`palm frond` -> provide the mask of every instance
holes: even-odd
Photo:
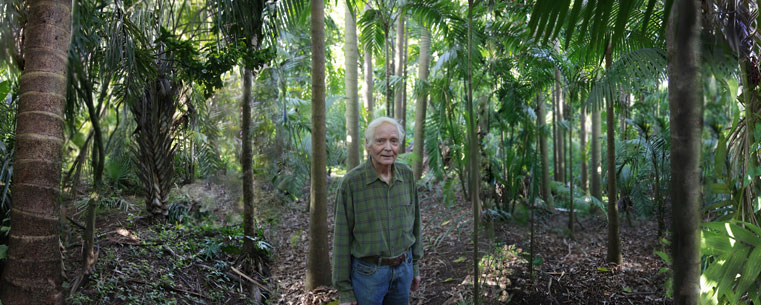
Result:
[[[611,69],[605,73],[601,80],[596,83],[592,89],[585,103],[587,108],[591,110],[600,109],[605,101],[610,102],[617,101],[623,88],[640,88],[649,85],[651,82],[665,78],[666,68],[667,63],[665,51],[661,49],[649,48],[651,49],[639,49],[625,55],[611,65]]]

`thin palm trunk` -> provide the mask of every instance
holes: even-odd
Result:
[[[474,280],[473,293],[475,305],[479,305],[479,271],[478,248],[479,241],[478,236],[478,232],[480,228],[480,215],[479,188],[480,184],[479,171],[479,157],[478,146],[476,135],[476,126],[475,113],[473,109],[472,100],[472,12],[473,0],[468,0],[468,25],[467,72],[467,96],[468,128],[470,171],[470,194],[473,210],[473,238],[474,248],[473,253],[474,265]]]
[[[667,32],[667,43],[669,58],[668,70],[669,78],[670,133],[671,139],[672,203],[673,213],[672,224],[673,234],[672,251],[674,266],[674,304],[697,304],[699,295],[700,261],[700,240],[701,172],[700,165],[701,137],[703,122],[703,102],[700,62],[700,2],[696,0],[677,0],[673,6],[670,24],[675,24]]]
[[[581,164],[580,168],[581,172],[581,187],[584,193],[588,194],[588,174],[586,148],[586,107],[582,104],[582,108],[580,112],[580,131],[579,135],[580,139],[580,156]]]
[[[606,126],[607,142],[608,187],[607,191],[608,199],[608,236],[607,261],[613,263],[622,264],[622,255],[621,251],[617,202],[616,179],[615,144],[615,116],[613,104],[613,99],[606,102],[606,116],[607,122]],[[605,58],[606,62],[606,70],[609,70],[612,63],[612,46],[610,40],[606,50]]]
[[[357,39],[355,15],[350,9],[347,4],[344,4],[345,12],[345,42],[344,47],[346,68],[345,69],[346,115],[346,127],[347,157],[346,162],[347,170],[358,166],[360,162],[359,113],[358,96],[358,60]]]
[[[573,153],[572,144],[572,132],[573,128],[571,128],[572,124],[572,114],[569,110],[567,113],[569,118],[568,123],[569,127],[568,136],[568,172],[569,194],[569,219],[568,223],[569,229],[571,236],[574,236],[574,193],[573,172],[571,164],[573,164],[572,151]]]
[[[396,30],[396,43],[395,66],[396,70],[394,74],[398,77],[402,77],[404,72],[404,54],[406,49],[404,48],[405,26],[405,19],[403,11],[399,14]],[[405,89],[402,82],[398,82],[394,92],[394,118],[404,127],[403,113],[406,111],[403,103],[403,92]],[[399,153],[405,153],[405,145],[401,145],[399,149]]]
[[[549,170],[547,146],[545,127],[545,121],[546,117],[545,110],[545,104],[541,90],[537,94],[538,114],[537,117],[537,125],[539,141],[539,145],[542,163],[541,194],[542,198],[545,202],[550,210],[554,210],[554,203],[549,184]]]
[[[422,175],[423,168],[425,123],[427,104],[427,90],[419,90],[415,107],[416,106],[413,153],[417,156],[413,164],[413,171],[414,175],[418,180]],[[430,59],[431,31],[424,27],[421,29],[420,48],[420,52],[418,66],[418,71],[417,88],[424,88],[427,81],[429,71]]]
[[[557,133],[558,148],[558,177],[560,177],[559,181],[566,182],[566,168],[565,140],[565,136],[562,130],[563,125],[561,124],[566,118],[565,112],[566,112],[565,102],[562,94],[561,77],[560,70],[555,66],[555,84],[554,86],[556,102],[558,122],[559,125]]]
[[[241,102],[241,123],[242,147],[241,158],[243,198],[243,218],[244,234],[247,236],[255,236],[254,209],[253,153],[251,130],[252,120],[252,110],[251,105],[253,81],[253,71],[248,68],[243,68],[243,92]],[[247,238],[244,241],[244,252],[248,254],[253,254],[256,247],[251,239]]]
[[[310,203],[309,245],[305,286],[306,290],[313,290],[320,286],[329,286],[331,282],[331,272],[328,241],[327,209],[326,134],[325,93],[325,51],[324,20],[324,0],[311,0],[311,32],[312,42],[311,47],[312,71],[312,153],[311,172]]]
[[[559,167],[560,169],[559,144],[558,127],[559,121],[557,103],[557,98],[556,94],[557,92],[553,85],[552,92],[552,127],[553,149],[553,175],[554,181],[560,181],[559,176],[560,172]]]
[[[591,137],[591,163],[590,167],[591,173],[591,195],[601,201],[602,201],[602,192],[601,169],[601,112],[599,108],[595,108],[591,115],[592,126]]]
[[[20,79],[19,102],[16,135],[16,150],[14,163],[12,200],[14,204],[11,214],[11,229],[9,233],[7,259],[0,283],[0,298],[6,304],[62,304],[64,300],[62,285],[63,264],[59,244],[59,187],[61,176],[61,148],[63,141],[63,115],[66,80],[67,55],[70,43],[72,2],[56,0],[29,1],[29,16],[25,29],[25,41],[24,45],[25,65]]]

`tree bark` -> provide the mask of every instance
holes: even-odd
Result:
[[[413,164],[413,172],[416,179],[421,179],[423,169],[424,149],[424,132],[427,104],[427,90],[423,90],[417,91],[414,138],[414,144],[413,151],[417,158]],[[421,27],[420,52],[418,66],[418,71],[417,88],[425,88],[429,73],[430,57],[431,33],[427,28]]]
[[[359,115],[358,94],[358,60],[357,39],[355,13],[351,11],[347,4],[344,2],[345,14],[345,42],[344,46],[345,58],[345,83],[346,105],[346,130],[347,154],[346,166],[348,171],[349,170],[359,165],[360,161]]]
[[[326,147],[325,82],[325,47],[324,24],[324,0],[311,0],[311,32],[312,42],[311,46],[312,70],[312,150],[311,173],[310,204],[309,243],[305,288],[310,291],[322,286],[329,286],[331,282],[331,272],[328,241],[326,163],[327,152]]]
[[[700,238],[701,172],[700,165],[701,137],[703,122],[703,101],[700,62],[700,2],[696,0],[679,0],[674,3],[671,15],[673,27],[667,30],[669,88],[672,184],[671,190],[673,215],[672,222],[673,235],[672,248],[674,275],[674,304],[698,304],[700,269]]]
[[[554,210],[554,203],[549,184],[549,171],[548,156],[545,126],[546,115],[545,110],[545,104],[542,91],[540,89],[537,95],[537,128],[539,131],[539,145],[542,163],[541,194],[542,198],[545,202],[550,210]]]
[[[622,261],[622,255],[621,251],[617,202],[616,179],[615,142],[615,116],[613,104],[613,99],[606,102],[606,112],[607,156],[608,178],[608,187],[607,191],[608,199],[608,238],[607,261],[613,263],[621,265]],[[612,45],[609,40],[605,55],[606,65],[606,70],[609,70],[612,63]]]
[[[26,58],[24,69],[20,78],[20,98],[18,107],[12,198],[14,206],[11,210],[11,226],[6,264],[0,282],[0,298],[6,304],[62,304],[64,300],[62,285],[63,264],[59,244],[59,202],[61,171],[61,148],[63,141],[63,119],[64,97],[66,93],[66,78],[67,56],[71,35],[71,20],[72,2],[56,0],[29,1],[29,16],[25,31],[24,53]]]

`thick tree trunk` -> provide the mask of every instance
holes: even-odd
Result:
[[[606,102],[606,116],[607,122],[606,126],[607,144],[608,189],[607,187],[608,203],[608,238],[607,261],[613,263],[622,264],[622,256],[620,244],[620,239],[618,213],[617,201],[616,178],[615,143],[615,124],[614,101],[611,100]],[[609,40],[605,55],[606,65],[606,70],[609,70],[612,63],[612,46]]]
[[[548,156],[546,135],[545,128],[546,122],[545,103],[543,98],[543,94],[540,89],[537,95],[537,128],[539,131],[539,146],[542,163],[541,194],[542,198],[545,202],[550,210],[554,210],[554,203],[549,184],[549,171]]]
[[[413,164],[413,172],[416,179],[420,179],[423,170],[424,148],[424,132],[427,104],[427,90],[422,90],[418,92],[416,104],[414,139],[413,153],[417,156]],[[417,88],[423,88],[427,82],[429,72],[430,56],[431,33],[426,27],[421,28],[420,51],[418,66],[418,71]]]
[[[24,45],[25,65],[20,80],[20,97],[17,119],[15,165],[12,196],[14,206],[11,210],[11,229],[9,233],[7,259],[0,283],[0,298],[4,304],[62,304],[64,300],[62,285],[63,264],[59,244],[59,187],[61,175],[61,148],[63,141],[63,119],[64,97],[66,93],[66,77],[67,57],[71,34],[71,20],[72,2],[55,0],[29,1],[29,16],[25,31],[25,41]]]
[[[701,171],[700,164],[701,138],[703,119],[702,85],[700,71],[700,2],[696,0],[679,0],[674,3],[671,15],[673,27],[668,30],[667,40],[669,59],[669,93],[672,185],[671,189],[673,214],[672,223],[673,236],[672,247],[674,274],[674,304],[697,304],[699,293],[700,263],[700,233]]]
[[[357,39],[355,15],[349,8],[348,5],[344,4],[345,12],[345,42],[344,47],[346,68],[345,68],[346,120],[346,131],[347,157],[346,164],[347,170],[351,169],[359,165],[360,160],[359,116],[358,93],[358,60]]]
[[[327,206],[326,139],[325,90],[325,47],[324,24],[324,0],[311,0],[311,26],[312,42],[311,46],[312,68],[312,152],[311,171],[309,245],[305,286],[306,290],[313,290],[320,286],[329,286],[331,282],[331,272],[328,241]]]

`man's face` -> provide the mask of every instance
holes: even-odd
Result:
[[[375,129],[373,140],[368,150],[370,155],[375,162],[382,165],[393,165],[397,156],[399,147],[401,143],[400,137],[397,129],[392,123],[383,123]]]

